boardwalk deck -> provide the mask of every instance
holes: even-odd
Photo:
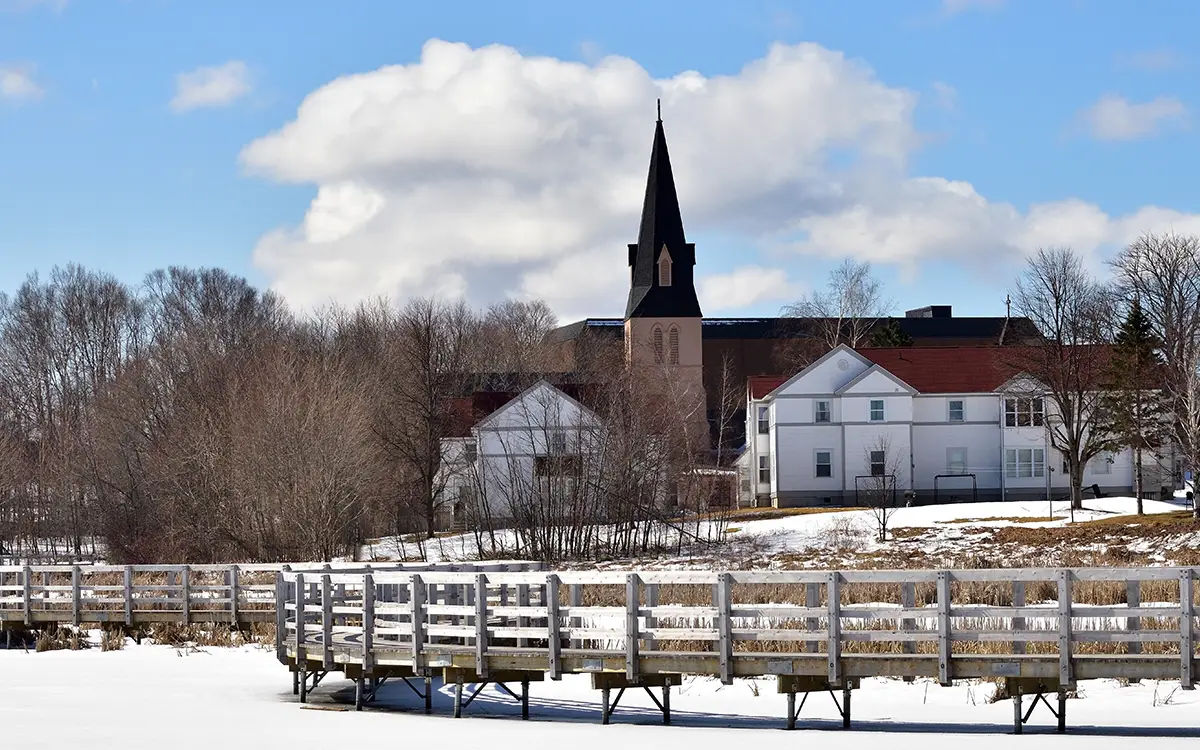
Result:
[[[463,685],[520,681],[525,697],[529,682],[587,673],[605,696],[602,721],[610,716],[609,690],[664,687],[663,718],[669,721],[668,687],[688,675],[713,676],[727,683],[739,677],[776,676],[780,692],[789,694],[841,690],[845,722],[849,723],[850,690],[864,677],[932,678],[944,685],[963,679],[1003,679],[1013,693],[1015,730],[1029,719],[1021,710],[1022,695],[1058,694],[1059,729],[1065,729],[1065,695],[1080,679],[1177,679],[1190,690],[1195,666],[1195,568],[1141,568],[1137,569],[1047,569],[790,572],[490,573],[280,572],[276,656],[294,671],[294,686],[301,698],[326,674],[339,670],[359,683],[359,707],[373,695],[369,685],[386,678],[427,678],[438,672],[455,687],[461,707]],[[1148,603],[1149,588],[1159,597]]]

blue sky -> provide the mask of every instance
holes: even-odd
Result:
[[[1200,6],[1189,2],[1130,3],[1094,0],[912,0],[908,2],[458,2],[90,0],[0,0],[0,290],[11,292],[28,273],[75,261],[132,282],[165,265],[218,265],[278,289],[299,306],[437,291],[485,302],[511,294],[545,295],[564,316],[617,314],[623,306],[625,243],[636,239],[636,215],[653,126],[653,99],[661,94],[690,238],[697,243],[706,312],[719,315],[773,314],[789,299],[821,284],[828,269],[847,254],[874,262],[898,307],[952,303],[960,314],[997,314],[1023,254],[1036,245],[1071,242],[1097,266],[1133,233],[1169,228],[1197,232],[1196,60],[1188,36],[1200,25]],[[616,150],[613,159],[554,143],[563,121]],[[561,60],[620,72],[580,79]],[[543,85],[533,58],[553,58],[555,83]],[[450,65],[457,88],[419,78]],[[442,62],[430,39],[466,44]],[[676,77],[694,70],[708,83],[700,94]],[[801,59],[775,64],[769,54],[775,42]],[[761,189],[748,178],[758,171],[775,180]],[[509,46],[505,57],[479,51],[488,45]],[[318,106],[297,110],[316,91]],[[402,80],[384,66],[407,66]],[[479,116],[480,99],[496,109]]]

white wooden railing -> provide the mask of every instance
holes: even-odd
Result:
[[[87,623],[135,625],[149,623],[246,625],[254,622],[273,623],[276,618],[276,574],[285,570],[305,570],[363,574],[372,569],[394,573],[469,570],[478,566],[422,563],[365,565],[358,563],[337,565],[296,563],[288,564],[196,565],[135,565],[123,566],[89,565],[0,566],[0,623],[34,627],[53,625],[79,625]],[[536,568],[537,564],[515,563],[514,570]]]
[[[365,572],[281,571],[277,577],[277,646],[279,658],[303,670],[405,665],[415,670],[468,665],[485,677],[494,658],[511,667],[527,656],[528,670],[550,673],[611,671],[616,658],[630,678],[654,672],[712,674],[727,682],[740,675],[820,673],[831,685],[858,676],[935,676],[943,685],[960,678],[1044,676],[1064,685],[1095,677],[1177,677],[1186,689],[1192,686],[1195,655],[1195,579],[1200,568],[1130,568],[768,572]],[[1141,601],[1147,589],[1156,600]]]

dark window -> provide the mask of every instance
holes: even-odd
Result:
[[[817,451],[815,455],[815,476],[818,478],[828,478],[832,477],[832,464],[830,451]]]
[[[759,406],[757,413],[757,424],[758,434],[769,434],[769,407],[763,406]]]
[[[870,453],[870,472],[872,476],[884,476],[886,469],[886,458],[885,451],[879,450],[872,450]]]

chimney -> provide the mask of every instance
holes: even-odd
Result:
[[[906,318],[952,318],[952,306],[948,305],[934,305],[906,311]]]

